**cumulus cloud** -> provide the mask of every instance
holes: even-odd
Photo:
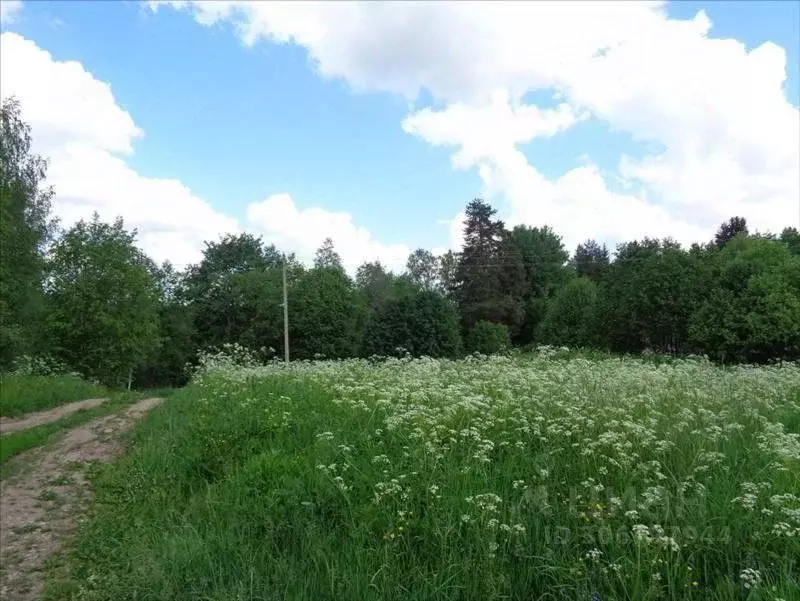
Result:
[[[784,50],[769,41],[752,49],[736,40],[712,38],[709,17],[702,10],[691,19],[669,19],[663,2],[496,2],[418,3],[394,2],[250,3],[234,1],[201,2],[183,1],[151,4],[155,9],[164,4],[189,11],[205,26],[224,21],[233,23],[244,45],[262,40],[304,46],[320,76],[344,78],[354,89],[395,92],[414,100],[425,89],[445,107],[440,110],[423,109],[406,117],[403,129],[433,144],[453,147],[453,167],[478,169],[488,193],[504,197],[507,221],[554,225],[572,243],[592,234],[606,240],[668,234],[682,240],[708,239],[719,222],[734,214],[745,215],[753,227],[775,231],[798,220],[800,197],[800,117],[785,95],[786,59]],[[548,180],[520,152],[520,145],[534,138],[557,135],[589,116],[647,145],[637,156],[621,156],[616,174],[602,174],[590,161]],[[523,95],[532,90],[551,90],[563,103],[556,109],[522,104]],[[625,189],[642,189],[638,195],[615,192],[607,178],[622,180]]]
[[[317,249],[326,238],[331,238],[347,272],[354,273],[359,265],[366,260],[380,260],[383,265],[394,270],[402,270],[409,253],[409,248],[403,245],[385,245],[374,239],[369,231],[355,224],[350,214],[342,212],[333,212],[317,207],[299,209],[288,193],[274,194],[261,202],[251,203],[247,209],[247,219],[253,229],[278,247],[296,252],[301,260],[310,263]]]
[[[0,0],[0,25],[12,24],[18,17],[23,5],[22,0]]]
[[[16,96],[21,102],[24,119],[31,125],[34,151],[49,159],[48,182],[55,187],[54,211],[65,226],[90,217],[95,210],[106,221],[122,215],[127,226],[138,228],[140,246],[157,261],[168,259],[179,267],[199,260],[204,241],[217,239],[221,234],[240,231],[243,227],[232,217],[216,210],[178,180],[145,177],[131,168],[123,158],[133,153],[135,141],[145,136],[129,113],[117,104],[109,84],[98,80],[76,61],[58,61],[31,41],[9,31],[0,37],[0,80],[3,97]],[[245,226],[267,236],[269,242],[309,260],[324,238],[332,237],[351,272],[363,261],[378,258],[391,267],[401,266],[409,251],[403,246],[382,245],[366,230],[355,225],[350,215],[316,208],[298,210],[288,195],[275,195],[262,202],[250,204],[247,214],[252,223]]]
[[[179,266],[197,260],[204,240],[217,238],[222,232],[239,230],[236,220],[218,212],[177,180],[149,178],[137,173],[119,155],[131,155],[136,140],[144,135],[129,113],[116,103],[109,84],[98,80],[76,61],[58,61],[31,41],[7,31],[0,38],[0,80],[3,97],[16,96],[21,103],[24,119],[31,125],[34,151],[49,159],[48,181],[55,189],[54,212],[66,227],[80,219],[88,219],[96,210],[102,219],[109,220],[121,215],[128,226],[139,229],[139,245],[157,261],[168,259]]]
[[[578,117],[568,104],[562,103],[555,109],[544,110],[534,105],[511,103],[507,93],[501,91],[493,95],[489,103],[480,107],[474,107],[460,103],[451,104],[444,110],[436,111],[426,108],[411,115],[404,120],[402,126],[407,133],[419,135],[432,144],[458,146],[459,150],[453,157],[453,165],[457,168],[465,168],[473,166],[485,159],[499,155],[511,148],[538,137],[549,137],[569,128],[578,122]]]

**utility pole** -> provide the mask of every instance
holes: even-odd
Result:
[[[286,257],[284,253],[283,260],[283,302],[284,324],[284,346],[285,364],[288,368],[289,362],[289,338],[288,315],[288,298],[287,291],[286,268]]]

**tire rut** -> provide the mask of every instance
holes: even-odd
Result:
[[[159,397],[139,401],[121,412],[100,418],[70,430],[58,442],[21,454],[12,461],[24,461],[28,464],[21,474],[0,483],[0,599],[8,601],[29,601],[38,598],[42,592],[45,562],[75,530],[89,499],[89,486],[85,469],[91,461],[107,462],[120,455],[124,449],[118,435],[131,429],[142,416],[163,401]]]
[[[61,405],[49,410],[28,414],[22,417],[13,419],[7,418],[0,418],[0,434],[7,434],[57,421],[77,411],[94,408],[108,401],[108,398],[95,398]]]

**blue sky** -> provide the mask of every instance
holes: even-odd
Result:
[[[276,194],[289,194],[297,210],[316,208],[345,213],[379,245],[436,248],[455,243],[448,224],[474,195],[487,194],[508,221],[537,224],[538,213],[567,224],[569,216],[554,216],[560,206],[580,210],[579,200],[560,199],[575,187],[547,188],[552,197],[548,207],[524,206],[518,196],[542,190],[530,178],[554,182],[575,168],[591,165],[604,182],[598,201],[602,213],[605,194],[623,194],[627,190],[655,205],[665,204],[686,238],[706,231],[724,209],[700,207],[692,217],[670,198],[714,184],[690,184],[681,179],[682,159],[674,157],[677,175],[670,175],[669,182],[621,183],[621,155],[639,158],[683,146],[667,133],[653,133],[649,124],[627,123],[620,110],[593,109],[555,135],[534,135],[507,148],[522,154],[535,178],[504,162],[508,154],[498,141],[497,154],[468,161],[464,168],[454,169],[450,158],[465,144],[457,132],[447,133],[447,142],[435,141],[428,131],[411,135],[403,130],[404,119],[428,106],[439,112],[456,103],[478,107],[486,103],[469,90],[461,96],[437,89],[440,81],[420,74],[425,89],[417,95],[398,93],[380,73],[359,74],[360,65],[339,67],[340,77],[324,77],[310,53],[324,66],[333,50],[315,47],[316,42],[278,44],[264,35],[248,46],[236,27],[272,16],[235,16],[234,12],[208,26],[192,7],[161,7],[156,11],[138,2],[26,2],[3,26],[50,54],[54,62],[77,61],[96,80],[110,84],[116,106],[127,112],[145,135],[133,142],[134,152],[123,158],[130,168],[144,178],[176,179],[214,209],[249,229],[248,206]],[[787,79],[783,100],[789,108],[800,105],[800,2],[675,2],[667,5],[665,20],[690,20],[702,9],[713,24],[707,37],[736,39],[751,49],[770,41],[785,50]],[[577,114],[584,103],[568,95],[583,84],[570,82],[521,94],[519,101],[552,110],[566,98]],[[591,218],[564,237],[570,244],[589,235],[611,240],[630,233],[651,234],[642,211],[643,227],[593,232]],[[764,204],[752,207],[754,216],[769,207],[791,207],[795,190],[789,181],[781,199],[764,198]],[[287,245],[312,246],[297,232],[276,233],[268,227],[261,230]],[[786,157],[774,158],[788,182],[792,173],[791,138],[782,142],[789,149],[788,174]],[[588,192],[600,184],[586,173],[580,183]],[[367,77],[369,91],[356,91],[358,78]],[[358,41],[359,52],[369,51],[368,39]],[[161,244],[157,253],[170,254],[168,245]],[[481,166],[493,173],[491,177],[481,175]]]

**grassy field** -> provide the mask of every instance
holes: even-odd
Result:
[[[75,375],[49,375],[45,376],[6,374],[0,374],[0,416],[7,417],[16,417],[26,413],[44,410],[70,402],[100,397],[108,396],[108,392],[104,387],[90,383]]]
[[[278,367],[210,370],[156,411],[136,429],[136,452],[97,472],[95,512],[81,531],[71,558],[71,578],[49,582],[48,597],[94,600],[306,600],[310,601],[439,600],[798,600],[800,592],[800,366],[719,368],[698,360],[656,365],[636,360],[531,357],[460,361],[400,360],[374,365],[364,361],[296,365],[290,372]]]

